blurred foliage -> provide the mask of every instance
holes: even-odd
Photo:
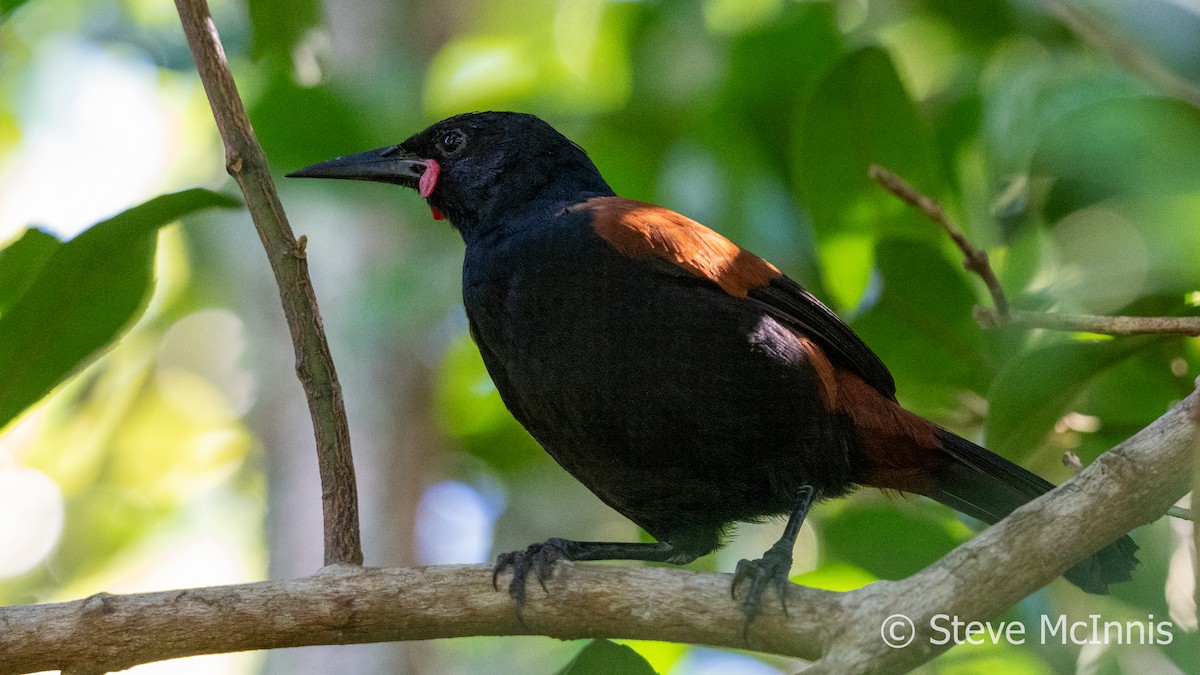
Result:
[[[115,339],[137,314],[149,297],[158,228],[205,207],[240,205],[239,201],[213,192],[197,189],[158,197],[94,226],[69,242],[57,245],[49,235],[27,233],[6,249],[0,261],[11,284],[0,319],[0,376],[7,384],[0,392],[0,428],[5,425]]]
[[[980,331],[970,307],[990,302],[980,283],[960,269],[961,256],[936,228],[867,179],[866,167],[882,163],[942,202],[976,244],[987,248],[1012,303],[1023,309],[1166,315],[1194,314],[1200,302],[1199,112],[1110,61],[1034,2],[725,0],[634,2],[587,0],[285,3],[253,0],[246,5],[214,2],[217,22],[258,134],[279,173],[326,158],[397,141],[448,114],[488,108],[537,112],[585,148],[619,194],[657,202],[703,221],[782,267],[840,311],[893,369],[903,404],[1058,482],[1070,476],[1058,459],[1069,448],[1088,462],[1190,392],[1200,364],[1197,339],[1111,338],[1044,331]],[[256,500],[261,480],[232,390],[204,366],[161,361],[172,328],[201,307],[228,304],[243,318],[264,311],[244,280],[253,241],[191,227],[174,264],[222,269],[222,275],[180,276],[187,290],[151,309],[121,344],[54,393],[8,430],[14,462],[52,476],[67,503],[64,530],[47,564],[0,587],[4,599],[41,598],[97,574],[159,532],[212,488]],[[318,291],[340,286],[340,302],[323,304],[341,369],[358,362],[383,378],[405,370],[395,359],[423,359],[437,372],[428,397],[447,452],[425,481],[449,474],[485,493],[499,486],[506,494],[494,541],[526,543],[552,536],[637,538],[636,529],[563,477],[505,410],[466,334],[457,299],[459,242],[412,195],[375,185],[282,185],[296,227],[308,231]],[[214,137],[175,18],[155,2],[68,2],[69,12],[45,0],[0,2],[0,157],[13,154],[34,135],[36,115],[24,108],[42,45],[66,33],[190,83],[178,126],[196,145],[176,148],[161,191],[223,180]],[[1034,626],[1041,614],[1098,613],[1108,618],[1172,617],[1173,644],[1087,650],[1057,643],[954,649],[929,666],[938,672],[1140,672],[1167,658],[1182,672],[1199,672],[1194,603],[1180,585],[1191,571],[1167,565],[1190,542],[1161,521],[1135,531],[1144,564],[1111,598],[1084,597],[1060,580],[1007,614]],[[836,590],[911,574],[970,536],[971,523],[926,500],[894,500],[864,493],[814,510],[815,569],[794,569],[798,581]],[[1073,1],[1200,89],[1200,20],[1189,4],[1158,0],[1132,4]],[[34,228],[0,251],[0,323],[38,283],[28,271],[50,264],[68,245]],[[499,655],[528,672],[562,669],[562,650],[483,638],[438,645],[438,662],[478,671]],[[710,651],[664,652],[652,643],[597,641],[582,649],[573,667],[632,648],[662,671],[680,672]],[[50,380],[21,376],[22,409],[78,363],[62,357]],[[101,266],[115,281],[146,283],[145,245],[135,266]],[[42,368],[49,345],[26,342],[11,367]],[[75,354],[83,359],[127,322],[112,320]],[[35,305],[63,322],[82,315],[41,299]],[[17,176],[0,163],[0,190]],[[764,659],[761,667],[795,670],[797,665]],[[98,288],[55,276],[70,287]]]
[[[603,639],[590,640],[563,669],[558,671],[558,675],[656,675],[656,672],[643,657],[631,647]]]

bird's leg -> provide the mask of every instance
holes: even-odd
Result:
[[[815,492],[813,486],[806,485],[799,487],[796,505],[790,515],[781,538],[757,560],[741,560],[737,565],[731,587],[731,594],[736,600],[738,588],[746,581],[749,585],[742,602],[745,619],[744,632],[761,611],[763,594],[768,586],[775,586],[784,612],[787,613],[786,596],[788,577],[792,563],[792,553],[797,536],[813,501]]]
[[[526,597],[526,578],[530,571],[534,573],[540,585],[546,590],[545,582],[549,577],[552,564],[559,560],[582,561],[609,560],[638,560],[684,564],[699,556],[678,549],[667,543],[634,543],[577,541],[553,538],[545,542],[531,545],[524,550],[500,554],[496,560],[493,571],[493,586],[498,590],[497,580],[500,573],[511,567],[514,573],[509,586],[509,594],[520,612]]]

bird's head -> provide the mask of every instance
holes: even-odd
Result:
[[[594,165],[581,148],[534,115],[508,112],[482,112],[457,115],[436,123],[399,144],[333,159],[290,173],[289,177],[345,179],[392,183],[416,189],[427,201],[435,219],[447,218],[467,236],[468,231],[495,226],[507,215],[535,203],[569,203],[612,193]]]

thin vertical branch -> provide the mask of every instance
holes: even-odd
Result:
[[[307,398],[314,429],[322,487],[324,525],[325,563],[362,564],[356,485],[344,403],[307,268],[303,238],[297,242],[284,213],[263,152],[255,136],[236,87],[206,0],[175,0],[176,7],[225,148],[227,170],[240,186],[274,273],[294,345],[297,372]]]

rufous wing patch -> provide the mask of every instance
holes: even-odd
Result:
[[[774,265],[741,248],[718,233],[691,219],[662,207],[639,201],[611,196],[593,198],[571,208],[572,211],[587,211],[592,214],[595,231],[622,254],[636,260],[662,259],[670,262],[696,276],[709,279],[731,296],[743,298],[753,289],[764,286],[783,275]]]
[[[794,331],[814,372],[825,409],[849,417],[855,427],[864,452],[870,461],[871,469],[864,483],[881,489],[915,493],[926,492],[935,471],[949,462],[933,424],[901,407],[897,402],[883,395],[856,374],[834,366],[820,347],[798,330]]]
[[[838,382],[838,373],[822,349],[806,336],[796,329],[792,329],[804,350],[809,364],[816,376],[824,408],[832,412],[840,408]]]
[[[885,397],[856,375],[848,371],[836,370],[838,401],[835,409],[846,414],[852,419],[871,464],[871,471],[864,483],[879,488],[921,494],[927,491],[936,471],[948,463],[949,459],[937,434],[935,425],[921,417],[903,408],[895,401]]]

